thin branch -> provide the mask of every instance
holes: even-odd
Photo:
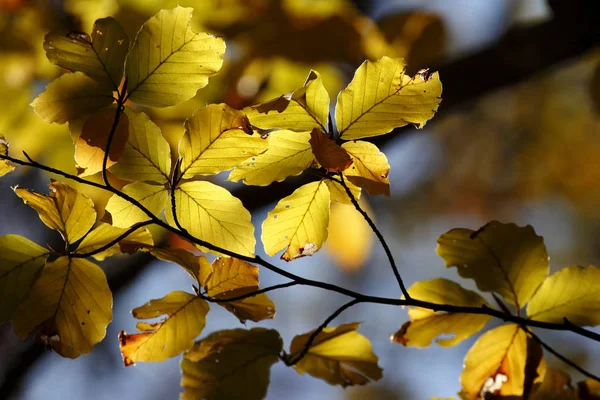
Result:
[[[411,298],[404,284],[390,249],[382,234],[369,216],[361,207],[349,188],[346,184],[342,173],[339,173],[339,182],[344,188],[356,210],[360,213],[367,222],[383,247],[395,277],[405,299],[410,300]]]
[[[118,98],[117,102],[117,106],[112,126],[108,136],[107,141],[106,147],[104,153],[102,168],[102,175],[104,183],[108,187],[112,187],[109,181],[107,172],[107,168],[110,151],[113,139],[116,132],[117,127],[119,123],[121,115],[124,111],[125,98],[127,91],[127,79],[126,77],[123,88]]]
[[[205,300],[209,302],[216,303],[225,303],[243,300],[252,297],[275,290],[295,286],[300,284],[294,281],[276,285],[275,285],[261,289],[241,295],[233,297],[227,298],[217,298],[213,296],[208,296],[200,294],[199,296]]]
[[[121,241],[125,239],[139,229],[145,226],[149,225],[154,223],[150,220],[134,224],[123,233],[114,239],[102,246],[86,253],[77,253],[77,252],[70,254],[70,258],[86,258],[95,255],[104,251],[117,244]]]

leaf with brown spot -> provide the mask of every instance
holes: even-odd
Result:
[[[344,171],[344,175],[350,182],[359,187],[366,189],[370,195],[381,195],[390,196],[390,185],[388,176],[390,168],[387,158],[374,144],[363,141],[357,141],[355,142],[346,142],[341,147],[348,152],[353,162],[351,166]]]

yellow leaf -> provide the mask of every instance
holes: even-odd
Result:
[[[205,285],[207,291],[207,295],[220,299],[232,298],[249,293],[253,292],[259,289],[259,279],[258,281],[259,268],[244,261],[234,258],[218,258],[212,263],[213,271]],[[233,313],[243,324],[247,319],[256,322],[266,319],[272,319],[275,315],[275,304],[263,293],[255,296],[235,301],[224,303],[217,303]]]
[[[164,208],[168,197],[168,193],[164,186],[160,186],[148,184],[141,182],[135,182],[123,187],[121,191],[139,202],[156,216],[159,216]],[[146,221],[150,219],[148,215],[142,211],[136,206],[114,194],[109,200],[105,209],[112,215],[112,224],[117,227],[127,228],[138,222]]]
[[[525,377],[524,371],[527,357],[527,334],[516,324],[507,324],[488,331],[481,336],[468,352],[464,361],[464,367],[460,380],[464,391],[474,398],[483,393],[492,393],[504,396],[521,396],[523,392],[523,385]]]
[[[327,227],[329,222],[330,202],[330,194],[324,180],[306,184],[295,190],[291,195],[280,200],[274,209],[269,212],[262,225],[262,240],[266,253],[271,256],[282,250],[286,249],[281,258],[288,261],[301,257],[312,255],[318,251],[327,237]]]
[[[104,272],[96,264],[84,259],[63,256],[52,262],[47,263],[33,286],[27,299],[18,308],[13,319],[14,330],[23,339],[36,327],[41,324],[38,337],[55,351],[65,357],[74,358],[90,352],[93,346],[104,338],[107,326],[112,319],[112,296]]]
[[[250,220],[250,213],[243,206],[240,200],[233,196],[226,189],[205,181],[195,181],[182,184],[176,188],[175,193],[176,208],[178,221],[190,234],[199,239],[242,255],[253,256],[255,243],[254,227]],[[167,218],[170,225],[175,226],[171,207],[167,207]]]
[[[171,157],[170,146],[166,140],[162,135],[158,126],[152,122],[146,114],[126,108],[126,113],[129,122],[128,129],[128,138],[123,153],[116,164],[111,168],[111,172],[121,178],[134,181],[143,181],[161,184],[168,182],[171,171]]]
[[[186,250],[179,248],[172,248],[150,247],[149,250],[152,255],[162,260],[176,263],[185,269],[191,277],[197,281],[200,286],[205,286],[213,270],[212,266],[204,256],[197,256]]]
[[[254,328],[250,330],[239,329],[219,331],[212,334],[196,343],[193,348],[184,353],[181,364],[182,376],[181,384],[183,391],[179,399],[192,400],[210,399],[215,400],[241,399],[250,400],[262,400],[266,395],[268,386],[271,365],[279,361],[279,354],[284,346],[277,331],[260,328]]]
[[[396,128],[411,124],[421,129],[428,120],[434,116],[441,100],[442,87],[438,73],[428,75],[426,70],[422,70],[412,78],[405,74],[405,64],[403,60],[383,57],[379,60],[374,62],[366,60],[357,70],[354,77],[346,89],[339,93],[336,108],[336,123],[341,138],[345,140],[352,140],[385,134]]]
[[[120,348],[125,366],[130,366],[137,362],[162,361],[177,355],[193,346],[194,340],[202,331],[205,325],[205,319],[209,309],[208,304],[200,297],[181,291],[173,291],[161,299],[151,300],[143,306],[133,309],[132,313],[135,318],[142,319],[151,319],[166,315],[164,320],[154,323],[138,322],[137,327],[141,333],[128,334],[123,331],[119,333]]]
[[[11,318],[15,310],[18,306],[27,296],[31,288],[42,269],[48,255],[49,251],[21,236],[15,235],[0,236],[0,325]]]
[[[352,160],[346,150],[345,150],[328,137],[328,135],[316,128],[311,131],[311,138],[309,141],[314,155],[319,164],[329,172],[340,172],[348,168],[352,164]]]
[[[376,381],[382,378],[382,370],[378,365],[378,358],[372,351],[371,345],[368,339],[356,332],[360,324],[355,323],[341,325],[335,328],[326,328],[319,333],[306,354],[294,367],[301,375],[306,372],[315,377],[324,380],[332,385],[340,385],[344,387],[356,385],[363,385],[372,380]],[[290,358],[294,357],[301,352],[313,331],[295,337],[290,346]]]
[[[386,196],[390,196],[390,185],[388,177],[390,167],[386,156],[374,144],[363,141],[349,142],[343,144],[342,148],[347,151],[352,159],[353,163],[349,168],[344,171],[344,175],[350,182],[359,187],[366,189],[370,195],[376,195],[383,194]]]
[[[327,179],[326,183],[330,192],[331,202],[339,202],[343,204],[352,205],[351,199],[346,192],[343,186],[335,181]],[[345,183],[351,191],[355,199],[359,200],[361,196],[361,188],[351,183],[350,181],[346,180]]]
[[[460,228],[451,230],[438,238],[437,254],[444,259],[447,267],[456,266],[460,275],[465,278],[474,279],[479,290],[499,293],[510,303],[520,308],[524,306],[547,275],[549,268],[548,258],[543,238],[537,235],[531,226],[520,227],[514,224],[504,224],[497,221],[493,221],[476,231]]]
[[[192,30],[190,23],[192,12],[191,8],[178,7],[170,10],[162,10],[143,24],[135,39],[133,46],[127,57],[125,71],[128,81],[129,100],[149,107],[163,107],[170,106],[189,99],[195,95],[197,90],[207,85],[209,76],[216,74],[222,66],[225,43],[223,39],[204,33],[197,33]]]
[[[244,113],[234,109],[224,104],[212,104],[204,108],[200,109],[189,119],[185,123],[185,133],[180,142],[179,153],[182,158],[181,169],[184,179],[192,178],[196,175],[208,175],[231,169],[248,158],[264,152],[267,148],[267,140],[261,138],[260,134],[252,134],[248,120]]]
[[[401,329],[392,336],[392,340],[405,346],[426,347],[430,345],[433,340],[441,346],[454,346],[482,329],[492,317],[485,315],[439,312],[415,307],[410,307],[408,312],[410,320],[403,325]],[[438,278],[432,280],[416,282],[408,290],[410,296],[416,299],[433,303],[457,306],[469,306],[473,307],[490,306],[485,300],[475,292],[465,289],[458,284],[446,279]]]
[[[250,185],[265,186],[269,185],[274,182],[279,182],[290,176],[299,175],[310,165],[314,158],[309,141],[310,137],[310,132],[295,132],[287,130],[281,130],[270,133],[269,141],[267,150],[263,153],[245,160],[230,173],[228,180],[235,182],[242,180],[246,184]]]
[[[93,202],[77,190],[63,183],[54,180],[49,186],[50,190],[50,195],[45,195],[34,192],[18,187],[14,188],[15,193],[29,205],[37,211],[40,218],[49,228],[56,230],[60,233],[65,241],[70,244],[74,243],[83,237],[90,229],[94,224],[96,220],[96,215]]]
[[[299,89],[264,103],[248,107],[245,111],[252,124],[263,129],[282,129],[300,132],[310,131],[315,128],[327,132],[330,99],[327,91],[323,85],[319,72],[311,71],[303,87]]]
[[[127,230],[104,223],[100,223],[97,227],[87,234],[78,247],[76,253],[81,254],[89,253],[95,251],[122,236]],[[141,228],[122,239],[117,243],[105,250],[92,256],[97,260],[101,261],[110,256],[119,253],[124,253],[133,254],[142,245],[153,246],[153,239],[151,233],[145,228]]]
[[[527,314],[532,319],[547,322],[562,323],[565,317],[572,323],[581,326],[595,326],[600,324],[600,269],[593,266],[570,266],[560,270],[547,278],[532,297],[528,305]]]
[[[10,163],[9,161],[2,159],[0,159],[0,177],[14,170],[15,166]],[[6,156],[8,155],[8,151],[9,145],[7,141],[5,140],[4,136],[0,134],[0,154]]]
[[[331,203],[331,209],[328,230],[328,236],[325,248],[330,257],[344,270],[348,272],[354,272],[363,266],[371,254],[374,237],[371,228],[360,213],[355,209],[353,205],[348,205],[341,203]],[[367,202],[360,202],[363,209],[368,208]]]
[[[63,124],[69,121],[81,118],[109,105],[113,103],[113,94],[111,88],[103,87],[91,78],[81,72],[76,72],[72,73],[67,73],[57,78],[47,86],[45,91],[34,100],[31,105],[38,116],[48,123],[55,123]]]
[[[57,32],[51,32],[45,36],[44,47],[48,59],[55,64],[72,71],[81,71],[112,91],[117,90],[123,76],[123,69],[126,55],[129,49],[129,39],[123,28],[114,18],[109,18],[98,19],[93,26],[91,38],[88,34],[81,32],[71,32],[66,34]]]

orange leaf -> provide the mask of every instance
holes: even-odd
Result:
[[[347,151],[330,139],[327,134],[316,128],[311,131],[311,138],[309,142],[311,145],[313,153],[321,166],[325,168],[329,172],[340,172],[345,170],[352,164],[352,160]]]

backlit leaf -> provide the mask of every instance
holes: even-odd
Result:
[[[550,399],[555,400],[578,400],[577,390],[571,385],[571,377],[564,372],[554,367],[548,366],[542,383],[537,389],[535,389],[530,400],[546,400]]]
[[[258,266],[253,265],[241,260],[234,258],[219,258],[212,263],[213,271],[205,285],[207,290],[207,295],[221,299],[232,298],[259,290],[259,282],[258,278],[259,270]],[[216,303],[224,307],[238,317],[242,323],[249,319],[256,322],[266,319],[274,318],[275,314],[275,304],[263,293],[255,296],[235,301],[224,303]]]
[[[541,285],[528,304],[527,313],[530,318],[539,321],[561,323],[565,317],[572,323],[581,326],[595,326],[600,324],[600,269],[593,266],[570,266],[560,270],[547,278]]]
[[[53,81],[47,86],[45,91],[38,96],[31,104],[31,105],[38,116],[48,123],[57,123],[62,124],[69,121],[81,118],[113,103],[113,94],[111,88],[103,87],[91,78],[81,72],[65,73]]]
[[[197,256],[186,250],[179,248],[172,248],[150,247],[149,250],[151,254],[160,259],[166,261],[177,263],[187,271],[189,275],[197,281],[199,285],[204,286],[207,284],[208,279],[211,275],[213,270],[211,263],[203,256]]]
[[[164,186],[153,185],[141,182],[134,182],[122,188],[121,192],[128,195],[139,202],[156,216],[159,216],[164,207],[168,197],[168,193]],[[106,209],[112,215],[112,224],[117,227],[127,228],[138,222],[146,221],[150,219],[148,215],[139,209],[139,208],[128,201],[114,194],[109,200]]]
[[[441,346],[453,346],[483,329],[492,316],[485,315],[439,312],[427,309],[415,307],[410,307],[408,313],[410,320],[403,325],[400,330],[392,336],[392,340],[405,346],[426,347],[430,345],[433,340]],[[416,282],[408,290],[410,296],[418,300],[426,301],[438,304],[478,307],[490,305],[477,293],[463,288],[458,284],[446,279],[438,278],[432,280]]]
[[[160,184],[168,182],[171,171],[171,157],[170,146],[162,134],[158,126],[152,122],[146,114],[126,108],[126,113],[129,122],[128,129],[128,136],[123,153],[119,159],[119,162],[111,168],[111,172],[121,178],[136,181],[154,182]]]
[[[464,391],[474,398],[483,393],[492,393],[504,396],[521,396],[523,392],[523,386],[525,375],[524,371],[527,357],[527,334],[516,324],[507,324],[488,331],[481,336],[468,352],[464,361],[464,367],[460,380]]]
[[[0,177],[14,170],[15,166],[10,163],[9,161],[2,159],[0,159]],[[9,146],[3,135],[0,134],[0,154],[6,156],[8,155],[8,150]]]
[[[270,369],[271,365],[279,361],[279,354],[284,346],[277,331],[260,328],[254,328],[250,330],[239,329],[219,331],[212,334],[196,343],[193,348],[189,350],[184,354],[181,364],[182,376],[181,385],[183,389],[180,398],[187,400],[199,400],[203,399],[220,400],[236,399],[257,400],[263,399],[266,395],[269,382]]]
[[[8,235],[4,236],[0,236],[0,325],[11,318],[16,308],[27,296],[31,288],[42,269],[48,255],[49,251],[21,236],[15,235]]]
[[[383,370],[378,366],[378,358],[372,351],[371,345],[368,339],[356,332],[360,324],[354,323],[341,325],[335,328],[326,328],[316,337],[307,353],[294,367],[301,374],[308,373],[333,385],[340,385],[344,387],[364,384],[381,379]],[[290,346],[290,358],[294,357],[301,352],[313,331],[295,337]]]
[[[95,80],[103,86],[116,91],[123,76],[125,57],[129,48],[129,39],[123,28],[115,19],[108,17],[96,21],[92,29],[91,39],[88,34],[80,32],[71,32],[66,34],[57,32],[51,32],[45,36],[44,47],[48,59],[55,64],[72,71],[81,71]]]
[[[55,351],[65,357],[74,358],[90,352],[93,346],[104,338],[107,326],[112,319],[112,296],[104,272],[95,264],[85,259],[68,257],[64,256],[46,264],[32,288],[28,297],[18,308],[13,319],[15,332],[23,339],[39,325],[38,337]]]
[[[255,243],[254,227],[250,220],[250,213],[245,209],[240,200],[233,196],[224,188],[205,181],[186,182],[175,189],[175,198],[178,221],[190,234],[199,239],[242,255],[253,256]],[[167,217],[170,225],[175,226],[171,207],[167,207]]]
[[[493,221],[476,231],[460,228],[449,231],[438,238],[437,254],[444,259],[447,267],[456,266],[460,275],[465,278],[474,279],[479,290],[499,293],[510,303],[520,308],[528,301],[547,275],[549,268],[548,257],[542,237],[536,235],[534,229],[530,226],[520,227],[514,224],[504,224],[497,221]]]
[[[200,297],[181,291],[174,291],[159,299],[152,300],[142,306],[132,310],[133,317],[140,319],[151,319],[166,315],[166,319],[153,323],[138,322],[137,327],[141,333],[128,334],[123,331],[119,333],[120,348],[125,366],[133,365],[137,362],[162,361],[179,354],[193,346],[194,340],[202,331],[205,325],[205,319],[209,309],[208,304]]]
[[[83,254],[92,252],[108,244],[122,236],[128,229],[119,228],[105,223],[100,223],[97,227],[87,234],[85,238],[81,241],[76,253]],[[145,228],[141,228],[122,239],[117,243],[105,250],[99,253],[93,255],[94,259],[101,261],[110,256],[119,253],[125,253],[132,254],[142,245],[153,245],[153,239],[151,233]]]
[[[390,196],[390,191],[388,175],[390,168],[387,158],[374,144],[363,141],[346,142],[341,147],[348,152],[353,162],[348,169],[344,170],[344,175],[350,182],[359,187],[366,189],[370,195],[376,195],[383,194],[386,196]]]
[[[310,132],[311,138],[309,141],[314,155],[319,164],[329,172],[340,172],[345,170],[352,164],[352,160],[347,151],[338,145],[323,132],[315,128]]]
[[[307,183],[294,191],[291,195],[280,200],[274,209],[269,212],[262,225],[262,240],[266,253],[271,256],[282,250],[286,249],[280,258],[289,261],[299,257],[312,255],[320,249],[327,236],[327,227],[329,222],[330,202],[330,194],[325,181]]]
[[[27,204],[36,210],[41,220],[50,228],[58,231],[66,242],[70,244],[74,243],[83,237],[90,229],[94,224],[96,220],[96,215],[93,202],[77,190],[63,183],[54,180],[49,186],[50,190],[50,195],[45,195],[34,192],[18,187],[14,188],[15,193]]]
[[[198,175],[208,175],[231,169],[250,157],[258,155],[267,149],[267,140],[261,138],[260,134],[252,134],[249,128],[249,121],[243,112],[234,109],[224,104],[212,104],[199,110],[189,119],[185,123],[185,133],[180,142],[179,153],[182,158],[181,170],[185,179]]]
[[[125,71],[128,81],[129,100],[150,107],[163,107],[170,106],[189,99],[195,95],[197,90],[207,85],[209,77],[215,74],[221,68],[225,46],[223,39],[204,33],[197,33],[192,30],[190,23],[192,12],[191,8],[178,7],[170,10],[162,10],[143,24],[135,39],[133,46],[127,57]]]
[[[327,132],[329,109],[329,95],[322,82],[320,75],[315,71],[311,71],[303,87],[293,92],[286,94],[267,102],[249,107],[245,111],[253,125],[263,129],[269,129],[273,128],[290,130],[298,132],[310,131],[315,128]]]
[[[341,184],[335,181],[327,179],[326,183],[330,192],[331,202],[339,202],[343,204],[352,205],[351,199],[350,198]],[[355,185],[346,179],[345,183],[348,187],[356,200],[359,200],[361,195],[361,188]]]
[[[436,111],[441,100],[442,86],[437,73],[428,75],[426,70],[418,72],[413,78],[405,74],[405,64],[403,60],[383,57],[379,60],[374,62],[366,60],[357,70],[354,77],[346,89],[340,92],[336,108],[336,119],[337,127],[341,137],[346,140],[352,140],[386,134],[395,128],[411,124],[421,129],[428,120],[432,118]]]
[[[266,186],[274,182],[279,182],[290,176],[299,175],[310,165],[314,158],[309,141],[310,137],[310,132],[295,132],[287,130],[281,130],[270,133],[267,151],[263,153],[245,160],[230,173],[228,180],[235,182],[242,180],[245,184],[261,186]]]

